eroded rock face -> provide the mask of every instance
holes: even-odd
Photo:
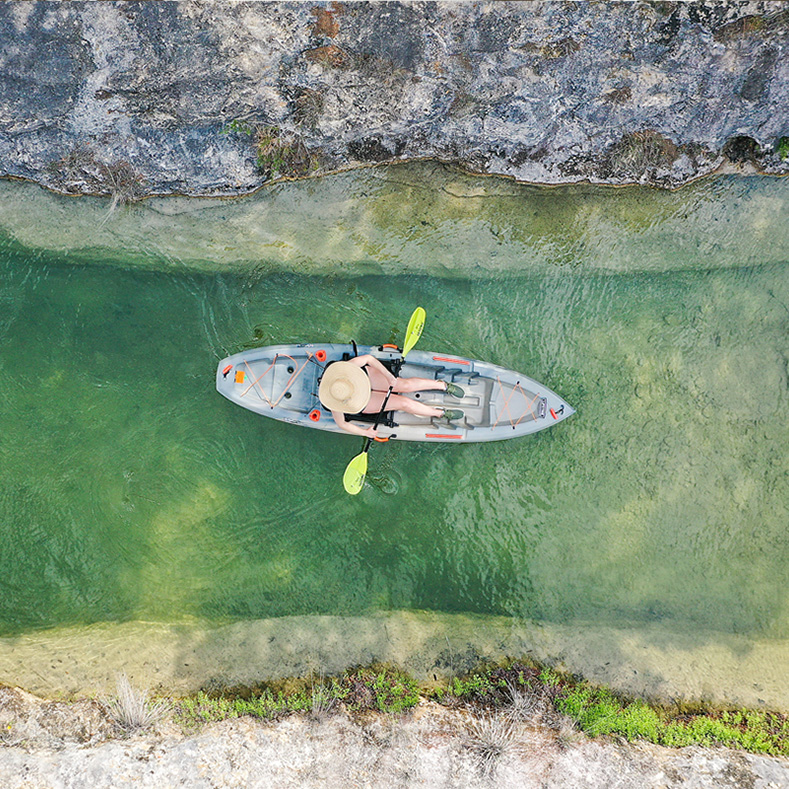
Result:
[[[454,161],[476,172],[501,174],[532,182],[559,183],[583,180],[676,186],[729,162],[774,173],[789,173],[789,57],[789,11],[782,2],[569,4],[547,3],[268,3],[36,2],[0,4],[0,174],[32,179],[64,191],[106,193],[122,201],[153,193],[231,194],[252,190],[269,179],[324,172],[339,168],[422,157]]]
[[[74,702],[54,701],[45,700],[18,688],[2,686],[0,690],[0,746],[15,746],[29,749],[36,748],[60,749],[71,743],[84,745],[102,741],[114,732],[112,724],[103,706],[94,700],[83,699]]]

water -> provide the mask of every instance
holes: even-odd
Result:
[[[86,629],[127,622],[161,623],[186,628],[318,615],[355,618],[422,610],[442,616],[428,627],[434,639],[452,636],[452,615],[477,615],[477,622],[537,623],[565,634],[559,654],[577,633],[627,632],[642,639],[656,627],[689,650],[730,641],[754,656],[789,639],[788,439],[789,279],[786,183],[781,181],[722,179],[672,194],[647,190],[533,189],[432,168],[394,168],[287,186],[234,204],[161,200],[108,216],[106,202],[58,198],[31,187],[8,183],[0,196],[0,403],[0,632],[10,646],[49,628]],[[524,440],[462,447],[404,443],[372,448],[369,484],[358,498],[342,493],[341,474],[359,441],[264,420],[231,404],[212,391],[217,360],[242,348],[278,342],[348,340],[371,344],[401,339],[409,314],[420,303],[429,316],[420,347],[480,358],[522,371],[547,384],[579,410],[569,422]],[[736,671],[785,676],[785,659]],[[602,655],[593,649],[572,668],[590,674]],[[768,702],[789,695],[780,680]],[[622,649],[618,666],[636,664]]]

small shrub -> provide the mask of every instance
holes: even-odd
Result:
[[[106,703],[107,710],[116,728],[125,736],[130,736],[140,731],[146,730],[159,721],[171,710],[170,702],[166,700],[159,700],[155,702],[148,699],[148,690],[134,691],[125,673],[117,677],[117,695]]]
[[[606,171],[615,176],[642,176],[655,169],[670,169],[679,155],[679,149],[671,140],[652,130],[631,132],[625,135],[608,149],[603,161]]]
[[[255,145],[258,170],[267,178],[271,179],[280,175],[297,177],[306,175],[317,167],[318,163],[317,157],[310,152],[300,137],[293,135],[289,136],[283,135],[279,127],[273,126],[256,128],[255,135]]]
[[[533,692],[525,691],[520,687],[508,681],[505,693],[508,703],[507,713],[514,721],[524,721],[532,718],[543,700],[540,694]]]
[[[121,160],[108,163],[99,160],[91,150],[84,146],[77,146],[60,159],[50,163],[47,168],[51,174],[59,180],[68,192],[86,192],[108,195],[113,199],[110,213],[119,205],[126,205],[140,200],[144,195],[144,178],[136,171],[131,163]]]
[[[415,681],[408,675],[395,668],[386,666],[356,669],[348,672],[340,679],[336,697],[343,699],[349,710],[354,711],[373,709],[383,712],[402,712],[416,705],[419,700],[419,690]]]
[[[332,687],[322,684],[318,684],[311,687],[310,698],[310,713],[313,718],[319,720],[324,718],[331,713],[337,703],[337,697]]]
[[[133,167],[128,161],[117,161],[109,164],[102,163],[100,167],[104,182],[109,191],[112,198],[112,203],[110,211],[112,211],[119,205],[123,206],[138,201],[143,195],[143,187],[144,179]]]
[[[789,159],[789,136],[783,136],[778,139],[776,146],[776,152],[778,156],[781,160],[785,160]]]
[[[289,103],[292,109],[293,119],[298,126],[305,126],[311,128],[315,128],[323,111],[324,105],[324,93],[306,88],[295,88],[290,91],[289,96]]]
[[[468,723],[464,739],[464,745],[475,755],[479,769],[485,775],[492,775],[502,757],[518,750],[520,745],[516,723],[508,716],[485,715],[480,717],[475,717]]]

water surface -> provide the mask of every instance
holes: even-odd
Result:
[[[0,399],[0,588],[0,634],[15,640],[45,628],[84,627],[139,621],[204,626],[315,614],[348,617],[425,611],[555,627],[571,642],[573,632],[647,634],[658,625],[685,649],[736,640],[740,653],[789,640],[788,438],[789,239],[786,182],[763,179],[710,181],[677,193],[581,187],[539,190],[429,167],[365,172],[283,187],[236,202],[159,200],[109,215],[106,202],[58,198],[28,186],[6,184],[0,196]],[[369,485],[354,499],[342,493],[341,474],[358,441],[272,422],[235,407],[212,391],[216,360],[243,348],[278,342],[356,339],[360,343],[397,341],[417,303],[429,316],[420,347],[480,358],[520,370],[552,387],[579,410],[572,420],[524,440],[462,447],[395,443],[373,449]],[[450,617],[433,621],[432,633],[452,635]],[[786,672],[780,658],[764,672]]]

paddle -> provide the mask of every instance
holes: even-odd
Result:
[[[368,437],[365,442],[362,452],[351,460],[346,468],[343,478],[343,484],[347,493],[354,496],[362,490],[368,467],[368,451],[372,439]],[[403,359],[415,345],[421,335],[424,325],[426,314],[424,308],[418,307],[414,311],[409,322],[403,347]],[[390,386],[372,430],[376,429],[385,412],[387,403],[394,387]]]
[[[410,319],[406,332],[406,337],[404,342],[402,355],[404,360],[421,336],[423,330],[426,316],[425,310],[418,306],[414,311]]]
[[[352,495],[358,494],[362,489],[366,476],[368,465],[368,452],[370,444],[373,439],[369,437],[365,441],[362,452],[351,460],[346,468],[343,478],[343,484],[346,492]],[[388,390],[381,409],[373,426],[373,430],[376,429],[384,413],[393,388],[391,385]]]

